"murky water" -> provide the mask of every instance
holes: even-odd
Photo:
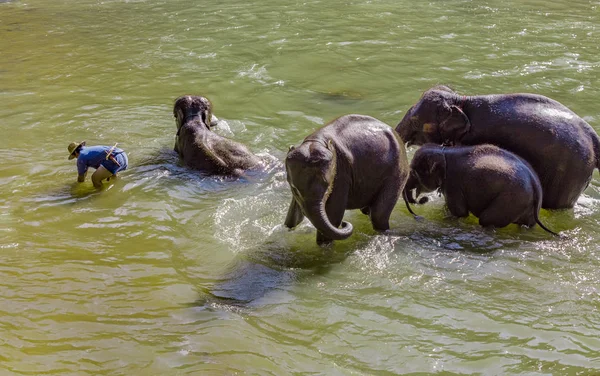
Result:
[[[345,217],[355,225],[355,235],[324,250],[315,245],[315,230],[306,222],[290,233],[281,226],[291,197],[281,162],[289,146],[338,115],[364,113],[395,125],[424,89],[442,82],[465,94],[535,92],[562,101],[600,131],[600,1],[306,1],[167,1],[18,0],[0,2],[0,250],[0,374],[180,375],[285,374],[359,375],[445,372],[449,374],[591,374],[600,370],[599,250],[600,182],[598,171],[574,210],[541,213],[542,221],[569,239],[551,238],[539,228],[528,230],[511,227],[493,232],[480,229],[475,220],[447,219],[441,199],[415,209],[428,220],[416,223],[400,202],[391,216],[391,234],[375,234],[366,216],[350,211]],[[172,101],[181,94],[202,94],[212,99],[216,115],[224,120],[218,132],[245,143],[269,165],[265,172],[242,180],[209,178],[183,168],[172,151],[175,129]],[[108,189],[97,194],[89,181],[77,185],[75,163],[67,160],[67,143],[82,140],[92,144],[118,144],[129,153],[131,167]]]

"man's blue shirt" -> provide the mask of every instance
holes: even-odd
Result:
[[[88,147],[84,146],[81,150],[78,157],[77,162],[78,174],[82,175],[86,173],[89,167],[96,169],[98,169],[102,163],[107,161],[107,152],[112,148],[109,146],[92,146]],[[116,157],[119,154],[123,153],[123,150],[119,148],[113,148],[112,155]]]

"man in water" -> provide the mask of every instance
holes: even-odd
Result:
[[[94,187],[98,188],[102,188],[102,180],[106,179],[108,180],[112,177],[116,177],[117,172],[127,169],[128,161],[126,153],[121,149],[116,147],[117,143],[113,146],[94,146],[86,147],[86,141],[79,143],[74,142],[70,143],[68,147],[69,155],[68,159],[77,158],[78,182],[84,182],[89,166],[97,170],[91,176]]]

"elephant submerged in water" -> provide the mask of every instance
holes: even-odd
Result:
[[[395,129],[407,144],[421,145],[427,143],[463,145],[493,144],[516,154],[527,161],[533,168],[539,177],[543,191],[543,208],[550,209],[573,208],[577,199],[590,182],[594,168],[600,168],[600,139],[592,127],[584,120],[562,104],[545,96],[532,94],[512,94],[465,96],[460,95],[445,86],[436,86],[426,91],[418,102],[409,109]]]
[[[310,135],[297,147],[291,146],[285,161],[287,177],[293,196],[284,225],[291,229],[299,224],[305,215],[317,229],[317,243],[321,244],[333,240],[343,240],[352,235],[353,227],[350,223],[342,221],[345,209],[361,209],[363,213],[368,214],[375,230],[384,231],[389,229],[389,218],[408,176],[409,167],[404,145],[394,130],[386,124],[372,117],[360,115],[345,115],[331,122]]]
[[[445,198],[448,209],[454,217],[467,217],[471,211],[479,220],[481,226],[504,227],[512,223],[531,227],[537,224],[545,230],[557,236],[540,222],[538,215],[541,205],[543,194],[539,179],[528,163],[516,155],[493,145],[446,147],[433,144],[426,144],[417,151],[412,159],[409,178],[404,189],[404,199],[411,203],[415,202],[411,191],[416,189],[417,199],[420,193],[439,190]]]
[[[215,125],[212,114],[212,104],[207,98],[200,96],[181,96],[175,100],[173,112],[176,119],[177,131],[174,149],[182,159],[184,164],[189,167],[209,174],[228,175],[240,175],[246,170],[262,165],[261,160],[256,156],[244,145],[214,133],[210,128]]]

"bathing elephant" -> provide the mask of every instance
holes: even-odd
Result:
[[[173,112],[176,121],[177,131],[174,149],[182,159],[184,164],[189,167],[209,174],[228,175],[240,175],[244,171],[261,165],[260,159],[251,152],[242,144],[221,136],[211,131],[210,127],[215,125],[212,115],[212,104],[207,98],[200,96],[181,96],[175,100]]]
[[[297,147],[291,146],[285,161],[287,177],[293,196],[284,225],[291,229],[299,224],[305,215],[317,229],[317,243],[321,244],[335,240],[347,239],[353,232],[352,224],[342,221],[345,209],[361,209],[363,213],[369,214],[374,230],[384,231],[389,229],[389,218],[408,176],[408,163],[404,145],[392,127],[372,117],[360,115],[345,115],[331,122],[310,135]]]
[[[545,230],[557,236],[540,222],[538,215],[543,197],[541,185],[538,177],[527,162],[513,153],[489,144],[470,146],[447,147],[434,144],[426,144],[416,152],[411,162],[410,174],[404,189],[404,198],[413,203],[412,189],[416,189],[417,199],[420,193],[438,190],[444,195],[448,209],[454,217],[467,217],[471,211],[478,218],[481,226],[503,227],[513,223],[531,227],[537,223]]]
[[[511,94],[468,96],[461,96],[445,86],[436,86],[425,92],[417,103],[409,109],[395,129],[408,145],[429,143],[459,145],[493,144],[517,154],[531,164],[540,179],[544,194],[542,206],[547,209],[572,208],[579,196],[589,184],[594,168],[599,167],[600,149],[600,139],[592,127],[584,120],[562,104],[545,96],[532,94]]]

